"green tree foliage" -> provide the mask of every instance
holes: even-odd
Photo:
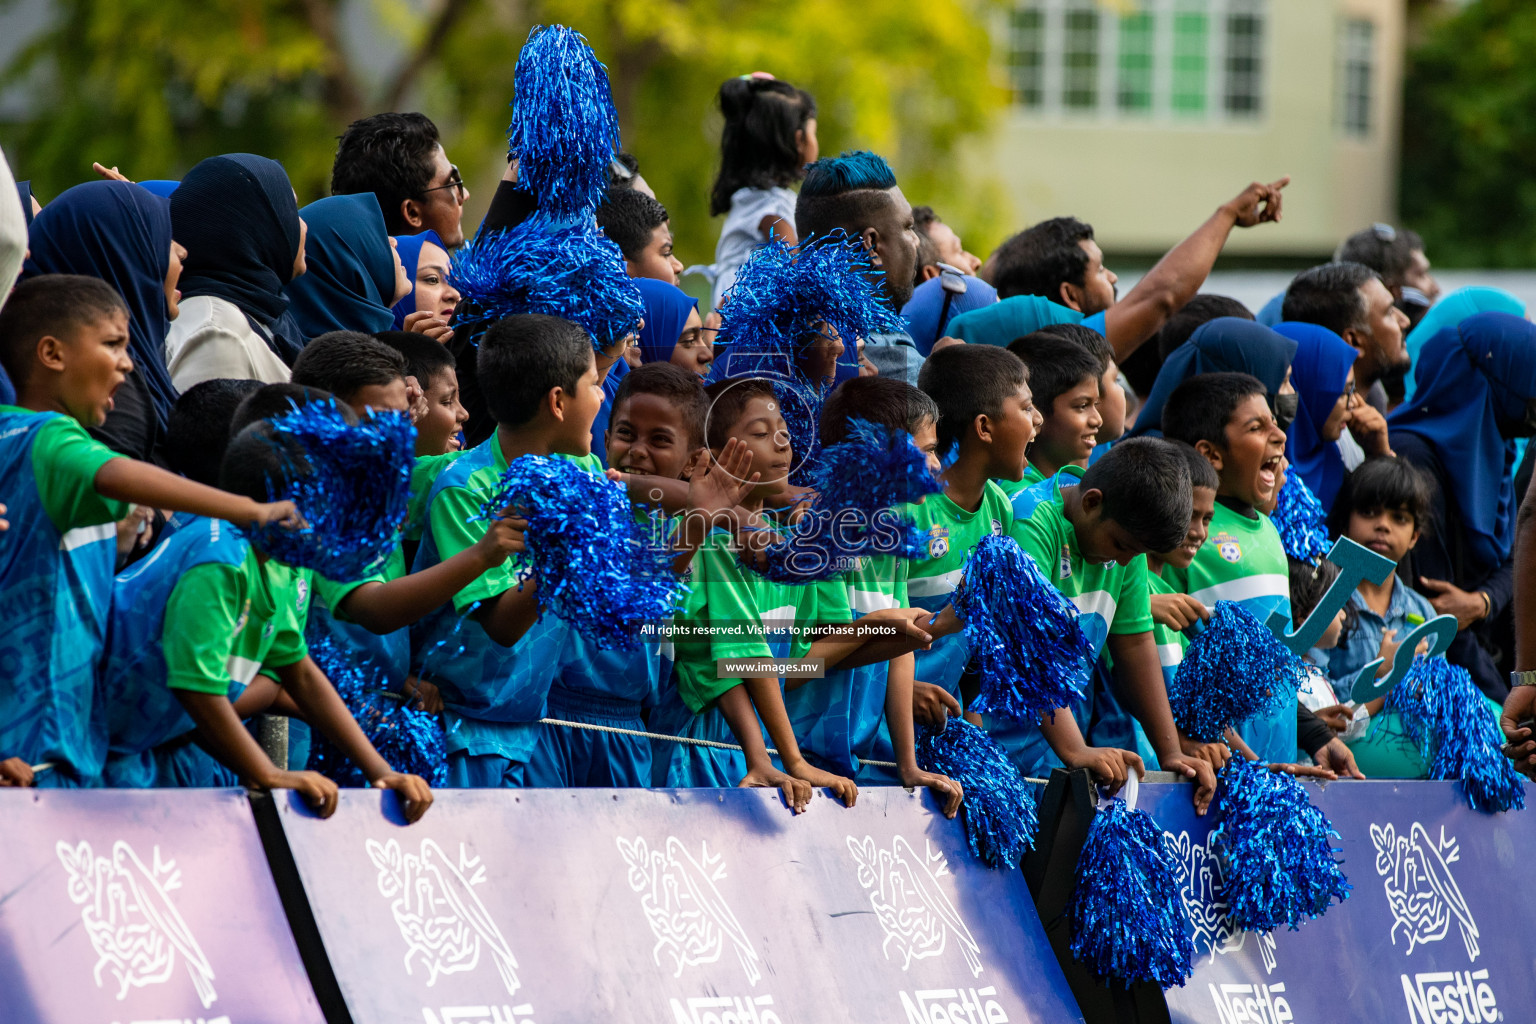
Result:
[[[691,261],[708,261],[719,226],[708,221],[707,192],[718,162],[719,116],[713,101],[719,82],[732,75],[764,69],[812,91],[818,98],[823,153],[868,146],[890,157],[911,200],[932,204],[977,247],[996,241],[1010,224],[999,188],[965,166],[966,145],[986,135],[1006,96],[994,77],[987,21],[998,0],[905,0],[872,6],[860,0],[536,0],[520,4],[477,0],[56,0],[57,20],[4,74],[34,97],[36,118],[0,127],[0,138],[20,177],[31,177],[44,199],[89,176],[92,159],[120,166],[131,178],[178,177],[203,156],[232,151],[257,151],[283,161],[303,202],[326,193],[335,138],[351,119],[383,109],[419,109],[435,119],[474,192],[466,218],[477,222],[499,174],[516,55],[532,24],[562,22],[584,32],[610,68],[625,143],[671,212],[680,250]],[[381,69],[353,43],[360,26],[381,39],[392,66]]]
[[[1436,263],[1494,267],[1528,267],[1536,264],[1536,68],[1530,57],[1536,50],[1536,7],[1527,0],[1480,0],[1423,26],[1422,42],[1410,52],[1406,81],[1401,204],[1405,221],[1422,234]]]

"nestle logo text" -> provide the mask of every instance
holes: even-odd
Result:
[[[1501,1020],[1493,990],[1487,982],[1489,970],[1483,969],[1477,971],[1416,973],[1412,978],[1405,974],[1400,975],[1411,1024],[1482,1024]]]

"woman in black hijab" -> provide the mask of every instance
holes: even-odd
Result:
[[[219,378],[254,379],[269,383],[288,381],[290,366],[305,341],[290,315],[283,285],[304,272],[304,227],[291,184],[279,163],[252,154],[232,154],[204,159],[184,177],[170,199],[171,218],[177,237],[191,252],[182,279],[182,312],[165,342],[171,375],[182,391],[205,380]]]

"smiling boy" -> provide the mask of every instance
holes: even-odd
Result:
[[[1057,474],[1065,466],[1078,463],[1084,466],[1099,441],[1099,433],[1104,424],[1100,402],[1100,377],[1103,370],[1100,360],[1076,341],[1041,331],[1016,340],[1007,347],[1027,365],[1035,403],[1044,420],[1029,450],[1029,464],[1021,481],[1000,484],[1011,497],[1028,487]]]
[[[1188,567],[1165,566],[1162,579],[1178,592],[1189,595],[1209,609],[1222,599],[1237,602],[1263,623],[1274,610],[1290,617],[1289,569],[1279,534],[1270,519],[1258,510],[1274,500],[1286,438],[1269,409],[1264,384],[1245,373],[1218,373],[1193,376],[1170,395],[1163,417],[1163,431],[1167,439],[1186,442],[1210,462],[1219,480],[1209,536]],[[1288,764],[1296,760],[1296,701],[1293,693],[1289,702],[1269,718],[1249,720],[1238,732],[1263,761]]]

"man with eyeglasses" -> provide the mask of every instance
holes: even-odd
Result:
[[[331,190],[333,195],[375,193],[391,235],[407,235],[432,229],[450,249],[463,245],[462,212],[469,193],[456,166],[450,163],[441,144],[437,127],[421,113],[381,113],[353,122],[340,138],[333,168]]]

